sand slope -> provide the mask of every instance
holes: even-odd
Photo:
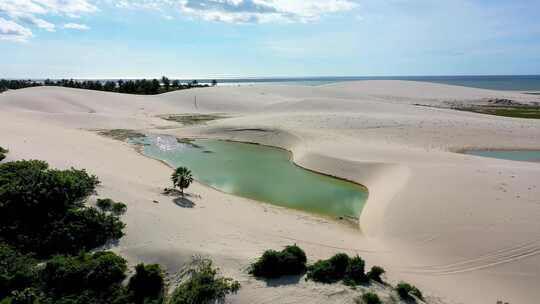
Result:
[[[338,251],[361,254],[371,264],[380,264],[388,270],[390,282],[402,279],[415,283],[427,294],[447,303],[494,303],[499,299],[514,303],[534,303],[540,296],[540,176],[540,165],[468,156],[451,152],[466,148],[540,148],[540,121],[497,117],[414,105],[419,104],[441,105],[448,101],[469,102],[493,98],[507,98],[522,102],[539,102],[539,96],[407,81],[362,81],[315,87],[273,86],[220,87],[173,92],[157,96],[137,96],[60,88],[32,88],[0,94],[0,144],[13,150],[8,159],[41,158],[58,167],[83,166],[103,179],[100,194],[124,201],[129,205],[127,235],[115,249],[133,261],[160,262],[172,273],[195,253],[212,256],[224,272],[240,279],[245,287],[232,299],[233,303],[348,303],[357,293],[346,288],[308,283],[268,285],[245,275],[245,267],[264,250],[296,242],[307,250],[310,259],[324,258]],[[186,136],[216,137],[276,145],[293,151],[295,162],[309,168],[356,181],[369,187],[370,195],[361,218],[361,230],[339,222],[227,195],[198,184],[190,189],[195,208],[181,208],[159,192],[167,184],[170,169],[158,162],[142,157],[126,144],[99,136],[86,129],[127,128]],[[231,118],[187,128],[175,128],[174,123],[157,118],[157,114],[200,113],[229,113]]]

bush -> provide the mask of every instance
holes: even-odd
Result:
[[[14,291],[20,290],[21,291],[28,287],[32,286],[36,277],[35,266],[38,263],[30,256],[21,254],[9,246],[0,243],[0,300],[8,296]]]
[[[148,265],[138,264],[135,269],[135,274],[130,279],[127,287],[133,302],[136,304],[153,303],[162,303],[165,290],[164,275],[159,265],[155,264]]]
[[[0,146],[0,160],[1,162],[4,158],[5,160],[6,155],[9,151],[6,149]]]
[[[423,296],[419,289],[418,289],[414,286],[405,282],[401,282],[396,286],[396,290],[398,294],[401,298],[405,300],[409,300],[412,299],[412,295],[413,296],[419,299],[423,300]]]
[[[339,253],[327,260],[319,260],[308,268],[307,280],[308,279],[315,281],[325,283],[333,283],[342,280],[348,285],[355,285],[367,282],[367,278],[364,271],[365,263],[363,259],[358,256],[351,258],[346,253]]]
[[[119,213],[114,210],[110,213],[100,212],[96,209],[84,206],[84,202],[87,197],[95,192],[95,187],[100,183],[96,176],[90,175],[84,170],[71,169],[67,170],[57,170],[49,169],[48,164],[42,161],[31,160],[11,162],[0,164],[0,223],[0,239],[24,252],[34,252],[39,257],[48,257],[55,254],[75,254],[82,250],[89,250],[105,244],[108,240],[117,239],[123,236],[124,225],[119,219]],[[121,204],[120,209],[125,210],[125,205],[120,203],[114,204]]]
[[[106,212],[110,211],[112,210],[112,206],[114,203],[115,202],[111,199],[108,198],[104,199],[97,199],[96,204],[96,205],[101,211]]]
[[[217,269],[213,269],[211,260],[204,260],[203,262],[190,272],[188,279],[179,285],[173,293],[171,298],[169,304],[207,304],[223,301],[228,294],[235,293],[240,289],[240,283],[229,278],[219,277]]]
[[[347,254],[339,253],[327,260],[319,260],[314,264],[308,267],[308,271],[307,278],[317,282],[328,283],[333,283],[338,281],[344,279],[349,262],[349,258]]]
[[[346,271],[344,280],[347,285],[356,285],[367,282],[368,279],[365,273],[365,263],[363,259],[358,256],[349,259]]]
[[[45,303],[45,299],[41,293],[37,289],[33,288],[27,288],[21,291],[13,291],[10,296],[7,297],[0,301],[0,304],[40,304]]]
[[[122,290],[122,282],[125,278],[125,273],[127,269],[127,263],[123,258],[111,252],[98,252],[94,254],[81,253],[79,256],[56,256],[47,262],[39,274],[39,278],[41,285],[47,296],[52,299],[55,304],[69,299],[74,303],[110,303],[113,298]]]
[[[304,251],[299,247],[295,245],[291,246],[288,246],[281,251],[269,250],[265,251],[261,257],[252,265],[249,273],[257,277],[268,278],[276,278],[282,276],[303,274],[306,270],[306,265],[307,259]]]
[[[363,294],[361,298],[361,302],[359,303],[366,304],[382,304],[381,300],[380,299],[377,294],[370,292],[366,292],[368,293]]]
[[[119,216],[123,214],[127,211],[127,207],[124,203],[120,202],[116,202],[111,199],[107,198],[103,199],[97,199],[96,204],[97,207],[103,212],[109,212],[117,216]]]
[[[371,280],[381,283],[383,283],[383,281],[381,277],[385,272],[385,270],[381,267],[377,266],[373,266],[369,272],[367,273],[367,277]]]

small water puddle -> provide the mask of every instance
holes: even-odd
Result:
[[[466,154],[486,157],[517,161],[536,162],[540,162],[540,150],[471,150],[463,152]]]

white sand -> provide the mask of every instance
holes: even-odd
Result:
[[[52,87],[31,88],[0,94],[0,145],[11,149],[8,160],[27,158],[45,159],[57,167],[82,167],[99,176],[103,183],[98,193],[128,203],[127,234],[115,249],[133,262],[157,262],[165,264],[171,275],[194,254],[210,255],[226,274],[239,279],[243,285],[241,292],[230,299],[232,303],[348,303],[359,293],[339,285],[323,285],[303,282],[273,286],[250,278],[244,270],[263,250],[296,243],[303,247],[312,261],[340,251],[362,255],[370,265],[377,264],[387,269],[389,281],[405,280],[415,284],[436,303],[495,303],[498,299],[514,303],[536,303],[540,293],[540,164],[508,161],[463,155],[449,152],[467,148],[540,148],[540,121],[499,117],[419,106],[413,104],[443,105],[446,101],[467,103],[487,98],[507,98],[524,102],[540,102],[540,96],[405,81],[362,81],[317,87],[277,86],[222,87],[181,91],[155,96],[137,96]],[[159,193],[169,182],[170,169],[159,162],[141,156],[127,144],[99,136],[88,129],[129,128],[169,134],[224,138],[281,146],[294,152],[294,161],[305,167],[356,181],[369,187],[370,195],[361,218],[361,229],[338,222],[233,196],[196,184],[188,190],[194,195],[195,208],[181,208]],[[200,113],[228,113],[234,117],[190,128],[163,129],[175,123],[159,119],[156,114]]]

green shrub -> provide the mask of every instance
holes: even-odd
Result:
[[[367,273],[367,277],[371,280],[381,283],[383,283],[383,281],[381,277],[385,272],[385,271],[382,267],[378,266],[373,266],[369,272]]]
[[[314,281],[325,283],[333,283],[342,280],[348,285],[357,285],[368,281],[365,271],[365,263],[363,259],[358,256],[351,258],[346,253],[339,253],[327,260],[320,260],[308,267],[307,279],[310,279]]]
[[[361,302],[359,303],[366,304],[382,304],[381,300],[380,299],[377,294],[370,292],[366,292],[368,293],[364,293],[361,298]]]
[[[423,300],[423,296],[419,289],[418,289],[414,286],[408,283],[404,282],[400,282],[396,287],[396,290],[399,296],[403,299],[407,300],[413,298],[410,296],[413,296],[419,299]]]
[[[275,278],[287,275],[296,275],[304,273],[306,270],[306,265],[307,259],[304,251],[299,247],[295,245],[291,246],[288,246],[281,251],[269,250],[265,251],[261,257],[252,265],[249,273],[257,277],[268,278]]]
[[[84,205],[85,199],[95,192],[95,187],[100,183],[96,176],[90,175],[84,170],[71,169],[67,170],[54,170],[49,168],[47,162],[31,160],[11,162],[0,164],[0,223],[0,239],[24,252],[34,252],[39,257],[46,257],[56,254],[75,254],[82,250],[89,250],[105,244],[109,240],[119,239],[123,234],[124,224],[120,221],[118,212],[105,213]],[[121,209],[126,209],[123,203]]]
[[[143,264],[138,264],[135,268],[135,274],[130,279],[127,287],[132,300],[135,304],[156,303],[162,303],[165,291],[164,277],[163,272],[158,264],[145,265]]]
[[[1,162],[4,158],[5,160],[6,155],[9,151],[6,149],[0,146],[0,160]]]
[[[228,294],[235,293],[240,289],[240,284],[232,279],[229,278],[219,277],[217,269],[214,269],[210,260],[205,260],[193,270],[189,273],[189,278],[178,286],[173,293],[169,302],[169,304],[208,304],[223,301]]]
[[[78,256],[56,256],[47,262],[39,274],[39,279],[42,287],[46,294],[55,303],[59,303],[68,300],[74,303],[110,303],[117,293],[123,291],[121,283],[125,278],[125,273],[127,269],[127,263],[123,258],[111,252],[98,252],[93,254],[82,253]]]
[[[363,259],[358,256],[348,259],[348,264],[346,270],[344,281],[347,285],[356,285],[367,282],[368,279],[365,273],[365,263]]]
[[[28,287],[32,286],[36,277],[35,266],[38,262],[30,256],[21,254],[9,246],[0,243],[0,300],[17,290],[21,291]]]
[[[319,260],[314,264],[308,267],[308,271],[307,278],[317,282],[328,283],[332,283],[336,282],[345,278],[346,271],[349,264],[349,258],[347,254],[339,253],[327,260]]]
[[[114,203],[115,202],[111,199],[107,198],[103,199],[97,199],[96,204],[96,205],[101,211],[106,212],[110,211],[112,210],[112,206]]]
[[[20,291],[14,291],[7,297],[0,301],[0,304],[45,304],[45,299],[41,293],[37,289],[33,288],[27,288]]]

